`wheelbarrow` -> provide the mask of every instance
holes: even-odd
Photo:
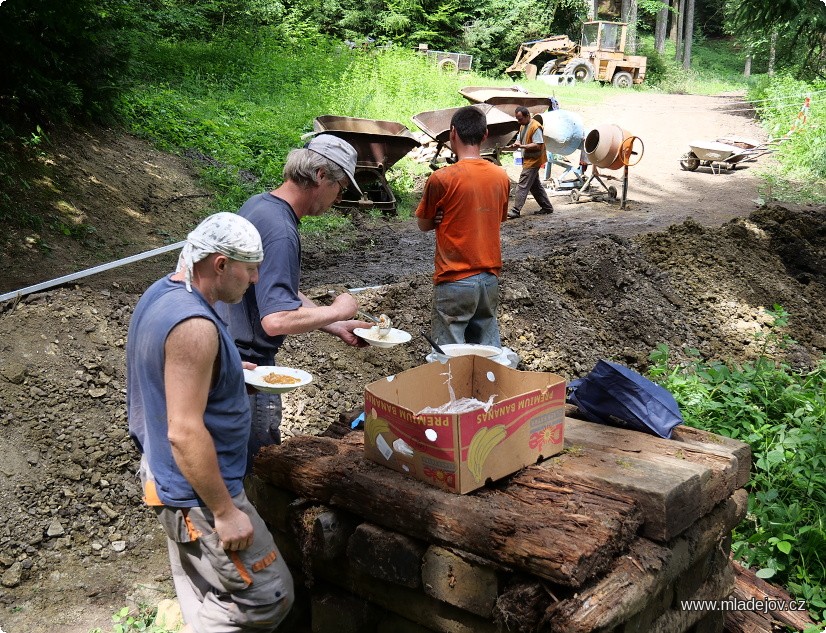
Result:
[[[502,149],[509,144],[514,135],[519,130],[519,124],[517,120],[491,104],[481,103],[474,105],[485,113],[488,127],[488,136],[481,144],[481,157],[501,166],[500,157]],[[421,112],[412,117],[413,121],[423,133],[437,142],[437,148],[435,154],[430,162],[431,169],[438,169],[438,162],[442,149],[446,148],[451,152],[451,156],[446,158],[446,162],[450,163],[455,162],[455,156],[449,142],[450,128],[450,122],[453,116],[460,108],[449,108],[438,110]]]
[[[357,155],[355,178],[364,195],[359,198],[356,192],[345,192],[343,198],[336,206],[345,208],[378,209],[385,215],[396,213],[396,199],[386,179],[386,172],[397,162],[415,148],[421,145],[406,126],[396,122],[329,115],[314,118],[314,134],[327,133],[337,136],[348,142],[356,149]]]
[[[772,143],[761,143],[756,140],[738,137],[726,137],[711,141],[694,141],[689,144],[690,150],[680,157],[680,168],[686,171],[695,171],[701,166],[710,168],[712,172],[719,174],[723,168],[733,172],[741,163],[754,161],[758,158],[773,151]]]
[[[516,107],[521,106],[525,107],[530,111],[531,115],[540,114],[547,111],[550,105],[549,97],[529,93],[514,87],[480,87],[470,86],[459,89],[459,93],[473,104],[484,103],[493,105],[512,117],[515,116]]]

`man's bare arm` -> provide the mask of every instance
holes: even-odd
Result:
[[[262,318],[262,327],[268,336],[291,335],[314,331],[336,322],[352,319],[358,311],[358,304],[352,295],[344,294],[338,295],[330,306],[319,306],[299,292],[303,304],[295,310],[281,311],[269,314]]]
[[[167,404],[168,436],[176,463],[184,476],[215,517],[215,529],[224,548],[230,550],[244,549],[252,543],[253,529],[249,518],[234,505],[221,475],[214,443],[204,423],[204,415],[218,355],[218,331],[211,321],[201,318],[193,318],[180,323],[170,332],[165,344],[164,378]]]

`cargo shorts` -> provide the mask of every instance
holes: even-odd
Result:
[[[231,633],[273,631],[287,615],[294,601],[293,579],[266,525],[243,492],[233,498],[234,505],[249,516],[254,532],[253,543],[245,550],[227,551],[220,546],[212,512],[206,507],[180,508],[158,505],[152,506],[166,534],[173,579],[184,620],[198,633]],[[142,469],[142,480],[147,473]]]

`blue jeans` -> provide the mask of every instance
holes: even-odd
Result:
[[[432,311],[432,336],[438,344],[466,343],[490,345],[500,347],[501,341],[496,314],[498,303],[498,277],[490,273],[481,273],[458,281],[440,283],[434,287],[434,299]]]
[[[252,418],[251,430],[248,444],[247,461],[247,474],[251,473],[253,460],[258,450],[264,446],[281,443],[280,427],[282,419],[282,406],[280,394],[270,394],[258,392],[249,393],[249,399]]]

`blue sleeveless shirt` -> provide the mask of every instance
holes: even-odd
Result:
[[[219,370],[216,382],[209,392],[204,421],[215,445],[221,474],[231,497],[243,491],[247,445],[251,424],[251,418],[240,356],[222,321],[211,306],[195,287],[190,294],[182,282],[173,281],[167,276],[154,283],[138,301],[130,322],[126,347],[127,365],[127,407],[130,435],[146,458],[155,482],[158,496],[164,505],[176,507],[192,507],[205,505],[177,467],[167,435],[168,428],[164,381],[164,344],[171,330],[182,321],[195,317],[205,318],[215,323],[219,336]]]

